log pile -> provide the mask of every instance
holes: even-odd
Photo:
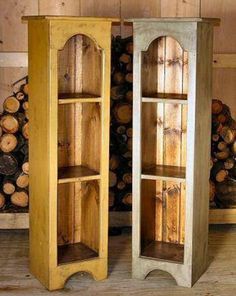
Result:
[[[132,96],[133,98],[132,89],[132,65],[133,43],[131,37],[122,40],[120,36],[112,38],[112,62],[111,85],[111,115],[110,138],[110,159],[109,202],[110,210],[124,211],[131,210],[132,204]]]
[[[29,134],[28,130],[29,126],[28,119],[28,83],[21,85],[19,91],[6,98],[3,104],[3,112],[0,116],[0,211],[5,212],[17,212],[24,211],[28,206],[29,199],[28,194],[29,179],[28,142]]]
[[[211,207],[226,208],[236,208],[236,121],[232,118],[229,107],[221,102],[223,101],[214,99],[212,102],[212,128],[211,151],[211,169],[210,192],[210,203]]]

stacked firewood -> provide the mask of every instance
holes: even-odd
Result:
[[[109,204],[111,210],[130,210],[132,205],[132,99],[133,95],[132,90],[132,83],[133,79],[132,72],[132,65],[133,43],[131,37],[123,39],[119,36],[113,38],[112,43],[112,62],[111,85],[111,115],[110,138],[110,171],[109,194]]]
[[[3,104],[3,112],[0,116],[0,211],[19,211],[20,208],[27,208],[29,199],[28,194],[29,176],[28,147],[28,142],[29,134],[28,130],[29,126],[28,119],[28,84],[22,84],[19,91],[6,98]]]
[[[210,202],[212,207],[229,208],[236,207],[236,121],[232,118],[229,107],[221,102],[220,100],[212,100],[212,120],[211,159],[211,169],[210,192]]]

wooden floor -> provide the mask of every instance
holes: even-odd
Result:
[[[124,231],[122,236],[110,237],[110,243],[109,276],[107,280],[100,282],[95,282],[89,275],[80,273],[74,275],[68,282],[64,290],[56,292],[50,293],[29,273],[28,266],[28,235],[27,231],[0,231],[0,295],[20,295],[24,296],[31,295],[80,295],[84,296],[113,295],[152,295],[171,296],[175,295],[194,296],[232,296],[236,295],[236,225],[234,226],[217,226],[211,227],[210,234],[210,249],[209,267],[207,271],[195,285],[192,289],[186,288],[178,287],[172,277],[166,273],[159,271],[152,272],[144,281],[131,279],[131,236],[128,230]]]

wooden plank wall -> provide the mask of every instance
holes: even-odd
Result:
[[[45,14],[93,16],[107,16],[124,18],[129,17],[185,16],[192,17],[197,16],[220,17],[222,21],[220,27],[215,30],[214,53],[236,53],[236,35],[234,22],[236,17],[236,1],[232,0],[190,0],[186,1],[180,0],[151,0],[147,1],[139,0],[108,0],[110,1],[102,0],[30,0],[0,0],[0,52],[27,52],[27,31],[26,24],[22,24],[20,18],[22,15],[39,14]],[[216,68],[214,71],[214,81],[213,88],[214,96],[222,99],[231,107],[233,115],[236,117],[236,108],[235,99],[236,93],[235,89],[236,69]],[[12,90],[11,83],[27,74],[27,69],[21,66],[10,68],[11,67],[0,68],[0,107],[2,101]],[[113,34],[131,35],[132,31],[131,27],[123,26],[114,26]],[[226,58],[230,61],[231,60],[235,68],[235,54]],[[19,65],[21,65],[21,60],[19,56]]]

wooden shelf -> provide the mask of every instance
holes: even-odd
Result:
[[[162,180],[166,181],[168,180],[173,181],[184,182],[185,180],[185,167],[172,166],[166,165],[155,165],[148,168],[144,168],[142,172],[141,178],[143,179],[152,180]]]
[[[100,102],[102,101],[101,97],[96,96],[91,94],[83,93],[61,93],[63,94],[59,94],[58,101],[59,104],[64,104],[81,103],[91,103]]]
[[[236,224],[236,209],[210,209],[209,214],[209,224]]]
[[[0,229],[28,229],[29,227],[29,216],[28,212],[22,212],[18,213],[12,212],[1,212],[0,215]]]
[[[76,261],[85,260],[93,258],[98,257],[98,253],[93,250],[82,243],[77,243],[73,244],[70,244],[66,245],[58,246],[58,264],[61,264],[68,263]]]
[[[158,259],[173,262],[183,263],[184,255],[184,245],[157,241],[153,241],[141,249],[141,256],[144,257],[152,258],[153,259]]]
[[[164,93],[155,93],[153,94],[144,94],[142,98],[142,102],[146,102],[161,103],[167,103],[182,104],[186,104],[188,103],[186,94],[182,94]]]
[[[68,166],[70,167],[65,167],[59,168],[58,173],[58,183],[60,184],[73,182],[82,181],[96,180],[100,179],[100,175],[99,173],[84,166]]]

